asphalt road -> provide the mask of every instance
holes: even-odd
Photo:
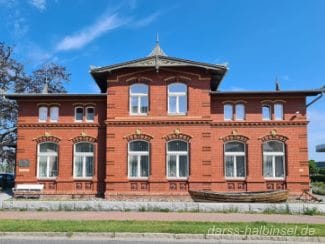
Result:
[[[238,241],[232,240],[188,240],[190,239],[182,240],[158,239],[100,239],[61,239],[53,239],[49,240],[43,239],[26,239],[20,238],[14,239],[10,239],[0,238],[0,244],[59,244],[85,244],[89,243],[94,244],[129,244],[133,243],[138,244],[161,244],[170,243],[183,244],[187,243],[194,244],[205,244],[209,243],[230,244],[245,244],[249,243],[252,244],[259,243],[263,242],[263,244],[279,244],[284,242],[279,241],[272,241],[262,240],[264,241],[258,240],[257,241],[249,240]],[[299,244],[299,242],[285,242],[287,244]],[[308,242],[300,242],[304,244],[308,244]]]

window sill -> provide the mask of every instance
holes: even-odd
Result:
[[[37,180],[56,180],[57,177],[38,177]]]
[[[283,181],[286,179],[283,177],[278,177],[280,178],[272,177],[266,177],[263,179],[270,181],[279,181],[279,180]]]
[[[167,177],[167,180],[170,181],[187,181],[188,179],[188,177]]]
[[[73,179],[78,181],[82,180],[80,181],[85,180],[93,180],[93,177],[74,177]]]
[[[146,114],[128,114],[131,116],[139,116],[144,117],[148,116],[147,112]]]
[[[236,181],[241,181],[246,180],[246,177],[225,177],[225,180]]]
[[[168,116],[187,116],[187,113],[168,113]]]
[[[149,177],[128,177],[128,180],[133,181],[148,181]]]

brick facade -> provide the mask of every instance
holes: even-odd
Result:
[[[300,194],[302,190],[309,189],[308,155],[307,142],[306,96],[310,95],[303,92],[233,93],[212,93],[212,75],[201,67],[171,67],[152,68],[142,67],[129,69],[124,67],[106,74],[106,93],[97,96],[44,95],[17,96],[19,108],[16,183],[41,183],[45,185],[44,193],[50,196],[104,196],[108,199],[153,198],[189,198],[188,189],[207,190],[223,192],[232,191],[252,191],[288,189],[291,195]],[[285,144],[285,176],[280,179],[266,179],[263,175],[263,143],[268,141],[279,141]],[[167,142],[180,139],[188,143],[188,176],[184,178],[167,178]],[[149,176],[142,178],[129,178],[128,173],[128,143],[137,140],[149,142]],[[226,142],[237,141],[245,144],[246,178],[225,178],[225,164],[224,147]],[[37,145],[46,141],[58,144],[58,176],[50,179],[39,179],[37,175]],[[79,142],[88,142],[94,145],[94,167],[93,176],[85,179],[75,178],[73,173],[74,163],[74,144]],[[168,115],[168,85],[175,82],[187,84],[187,113],[183,115]],[[138,116],[130,115],[130,86],[138,83],[147,84],[149,89],[148,95],[149,105],[147,116]],[[245,119],[240,121],[224,121],[224,103],[233,104],[241,103],[245,105]],[[283,103],[284,113],[283,120],[262,120],[261,108],[263,104],[272,104]],[[38,106],[50,106],[54,105],[59,107],[59,121],[55,123],[50,122],[38,123]],[[90,105],[95,107],[95,118],[93,122],[74,122],[74,115],[76,106],[86,107]],[[29,166],[18,164],[22,160],[29,160]]]

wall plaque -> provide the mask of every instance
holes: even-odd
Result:
[[[30,166],[30,164],[29,160],[25,159],[21,160],[18,161],[18,166],[21,167],[22,167],[26,168]]]

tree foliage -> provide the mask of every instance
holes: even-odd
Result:
[[[17,123],[18,108],[16,102],[5,97],[5,94],[10,93],[38,93],[42,92],[45,85],[47,82],[48,93],[67,93],[63,83],[69,81],[70,76],[65,67],[52,63],[42,65],[41,67],[35,70],[29,75],[25,73],[24,66],[13,58],[13,48],[8,46],[1,42],[0,43],[0,163],[3,163],[11,165],[15,163],[16,144],[17,136],[16,137],[17,129],[16,125]]]

